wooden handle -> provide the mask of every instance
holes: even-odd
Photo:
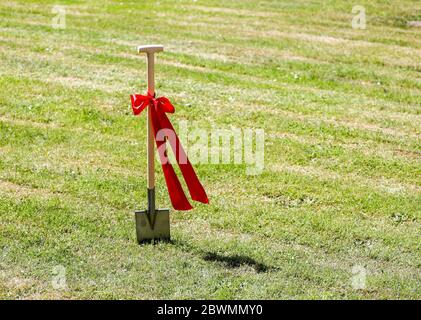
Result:
[[[153,131],[152,122],[151,110],[152,109],[148,108],[148,120],[147,124],[148,130],[147,156],[148,161],[147,166],[148,177],[147,184],[148,189],[152,190],[155,186],[154,158],[154,135]],[[147,53],[148,69],[147,79],[148,83],[148,93],[153,96],[155,92],[154,73],[154,53],[163,51],[163,45],[148,45],[146,46],[140,46],[137,48],[139,53]]]

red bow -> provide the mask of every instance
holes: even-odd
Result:
[[[170,198],[174,209],[179,210],[190,210],[192,207],[187,198],[183,190],[179,180],[171,164],[167,159],[166,144],[165,139],[157,139],[157,135],[161,136],[163,135],[168,138],[172,149],[174,153],[182,174],[185,180],[192,199],[204,203],[208,203],[209,201],[205,191],[198,178],[185,152],[171,123],[165,113],[174,113],[175,109],[169,100],[165,97],[156,98],[148,93],[148,95],[131,94],[131,99],[133,111],[135,115],[140,114],[148,105],[151,109],[151,117],[154,136],[161,162]],[[172,137],[167,137],[169,132]]]

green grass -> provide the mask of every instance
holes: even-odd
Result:
[[[367,11],[367,30],[352,29],[352,4],[347,1],[272,1],[162,0],[155,1],[1,1],[0,11],[0,298],[84,299],[103,298],[328,299],[421,299],[421,103],[421,29],[406,26],[406,21],[421,20],[420,1],[358,1]],[[261,175],[247,176],[244,165],[196,165],[196,169],[210,196],[210,205],[196,205],[192,212],[171,212],[172,242],[140,246],[136,243],[133,210],[146,207],[145,118],[131,116],[129,93],[146,91],[146,58],[135,53],[136,44],[163,43],[166,51],[157,57],[157,92],[170,98],[176,104],[176,114],[170,116],[176,127],[179,120],[188,120],[191,125],[206,128],[261,128],[265,130],[265,168]],[[53,5],[66,5],[66,29],[52,29]],[[170,206],[160,168],[156,165],[158,206]],[[353,266],[363,266],[367,273],[365,290],[352,287]],[[59,291],[52,284],[54,266],[65,267],[67,288]]]

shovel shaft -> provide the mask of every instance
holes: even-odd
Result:
[[[148,109],[147,126],[148,130],[147,137],[147,177],[148,199],[148,211],[149,215],[153,216],[155,212],[155,182],[154,159],[154,136],[152,120],[152,113],[151,106],[149,106]],[[159,45],[150,45],[146,46],[140,46],[137,48],[139,53],[146,53],[147,55],[148,73],[147,71],[148,94],[153,95],[155,94],[154,67],[154,54],[163,51],[163,46]]]
[[[151,109],[148,107],[148,114],[147,125],[148,129],[147,146],[147,157],[148,161],[147,166],[147,184],[148,190],[153,190],[155,186],[154,158],[154,137],[152,123],[151,113]],[[147,53],[148,69],[147,77],[148,85],[148,93],[153,96],[155,92],[154,71],[154,54],[163,51],[163,45],[148,45],[146,46],[139,46],[137,49],[139,53]]]
[[[147,127],[148,132],[147,137],[147,171],[148,175],[147,184],[148,190],[154,190],[155,184],[154,158],[154,136],[152,124],[152,113],[151,107],[148,107]],[[154,52],[147,52],[148,68],[148,93],[153,96],[155,92],[154,75]]]

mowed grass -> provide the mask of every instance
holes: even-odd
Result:
[[[421,140],[421,28],[407,27],[407,21],[421,20],[420,1],[359,1],[367,10],[367,29],[352,29],[352,4],[347,1],[262,1],[162,0],[156,1],[59,1],[66,9],[66,29],[52,28],[54,1],[1,1],[0,11],[0,298],[58,299],[129,298],[302,299],[421,298]],[[146,132],[144,116],[133,118],[129,104],[129,93],[146,91],[146,57],[135,54],[135,45],[162,42],[166,51],[157,57],[157,93],[168,96],[176,105],[173,123],[186,119],[193,128],[259,128],[265,130],[265,168],[261,175],[247,176],[245,165],[200,164],[195,167],[210,196],[210,205],[198,205],[190,212],[171,212],[172,242],[140,246],[136,243],[133,210],[146,208]],[[158,206],[170,206],[160,166],[156,165]],[[55,287],[57,265],[65,269],[66,288]],[[365,287],[359,289],[352,285],[365,271]]]

